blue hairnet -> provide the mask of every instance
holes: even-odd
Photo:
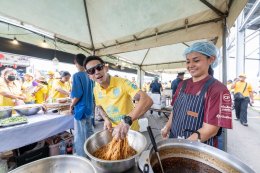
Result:
[[[212,65],[211,65],[213,68],[217,66],[221,61],[219,56],[219,52],[217,47],[211,42],[207,42],[203,41],[205,42],[197,42],[193,44],[184,51],[184,54],[185,56],[190,53],[194,52],[198,52],[202,54],[211,57],[209,56],[214,56],[216,58]]]

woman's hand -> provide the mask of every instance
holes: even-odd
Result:
[[[161,130],[161,134],[163,138],[164,139],[170,138],[169,137],[170,127],[168,127],[167,123]]]

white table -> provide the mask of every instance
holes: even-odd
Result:
[[[52,114],[48,113],[50,114],[39,114],[31,116],[27,116],[28,120],[28,123],[9,127],[1,128],[0,129],[0,152],[8,151],[45,139],[49,137],[57,134],[69,129],[72,129],[74,126],[74,118],[72,115],[68,115]]]

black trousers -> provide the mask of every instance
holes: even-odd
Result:
[[[237,100],[236,98],[235,101],[235,110],[236,118],[241,120],[239,121],[242,123],[244,123],[242,122],[247,123],[247,114],[248,104],[250,101],[251,100],[247,97],[243,99]]]

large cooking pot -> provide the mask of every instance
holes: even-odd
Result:
[[[165,173],[175,172],[176,173],[210,173],[254,173],[254,171],[238,159],[235,157],[225,152],[205,144],[199,142],[195,142],[183,139],[167,139],[157,143],[164,170]],[[147,173],[160,173],[160,169],[157,158],[153,149],[151,149],[142,153],[138,163],[141,170],[148,170]]]
[[[137,151],[137,154],[129,158],[120,160],[111,161],[99,159],[95,157],[92,155],[96,150],[105,145],[109,143],[112,139],[112,134],[108,130],[104,130],[94,134],[85,141],[84,148],[85,152],[89,157],[96,168],[97,168],[98,172],[117,173],[125,171],[129,169],[135,165],[137,160],[136,161],[137,158],[145,148],[147,144],[147,142],[145,136],[140,133],[136,131],[130,130],[129,131],[127,135],[128,142],[131,147]]]
[[[9,173],[97,173],[97,172],[93,166],[90,161],[82,157],[69,155],[60,155],[58,156],[54,156],[35,161],[17,168]]]

